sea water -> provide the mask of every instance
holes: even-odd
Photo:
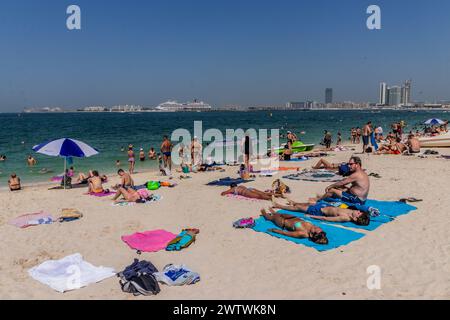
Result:
[[[180,128],[188,129],[193,135],[194,121],[203,121],[203,131],[212,128],[217,128],[225,134],[225,129],[279,129],[282,135],[288,130],[295,132],[304,143],[320,143],[325,129],[331,131],[335,143],[337,132],[342,132],[343,144],[349,141],[350,129],[357,126],[362,127],[370,120],[376,126],[381,125],[385,133],[389,131],[391,122],[404,120],[408,126],[405,131],[414,130],[427,119],[436,117],[447,120],[448,114],[443,111],[423,111],[413,112],[388,110],[384,111],[328,111],[278,111],[244,112],[166,113],[86,113],[0,114],[0,154],[7,155],[7,160],[0,163],[0,187],[6,187],[9,175],[13,172],[17,173],[24,183],[29,183],[49,181],[53,176],[62,174],[64,166],[64,159],[41,155],[32,151],[32,146],[46,141],[67,137],[83,141],[99,150],[100,154],[91,158],[81,159],[75,158],[73,165],[76,171],[86,172],[91,168],[107,174],[117,171],[116,160],[120,160],[122,168],[127,169],[127,146],[133,144],[136,158],[136,171],[146,171],[157,168],[157,161],[139,161],[139,149],[142,147],[147,155],[152,146],[158,153],[164,135],[170,136],[173,130]],[[36,166],[28,167],[26,161],[29,154],[39,160]],[[39,172],[44,168],[51,172],[45,173]],[[123,147],[125,152],[120,151]]]

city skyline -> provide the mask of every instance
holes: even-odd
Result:
[[[367,8],[371,3],[364,1],[286,1],[281,4],[253,0],[243,3],[234,0],[210,2],[199,0],[194,3],[153,1],[149,3],[134,1],[123,3],[100,0],[93,2],[82,0],[74,2],[81,7],[82,30],[69,31],[66,27],[66,9],[70,2],[10,0],[4,1],[0,15],[0,54],[3,63],[0,75],[0,112],[17,111],[38,106],[80,107],[84,106],[129,104],[155,106],[168,99],[190,101],[197,97],[215,106],[236,105],[283,105],[288,101],[324,101],[324,88],[333,88],[333,101],[379,102],[379,93],[376,89],[382,80],[388,83],[401,83],[406,79],[413,79],[414,83],[411,100],[431,102],[450,99],[447,92],[450,82],[450,65],[445,53],[449,51],[450,24],[445,13],[450,11],[450,2],[439,0],[435,1],[432,7],[424,3],[378,1],[382,14],[382,30],[370,30],[366,28]]]

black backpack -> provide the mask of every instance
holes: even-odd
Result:
[[[133,263],[124,270],[118,274],[120,278],[119,282],[121,286],[123,292],[130,293],[136,296],[141,295],[145,295],[145,296],[158,294],[160,292],[160,288],[158,283],[156,279],[153,275],[153,273],[158,271],[151,262],[145,261],[140,261],[136,258]]]

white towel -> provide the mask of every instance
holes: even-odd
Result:
[[[115,276],[115,272],[113,268],[100,267],[96,267],[89,263],[83,260],[81,254],[77,253],[58,260],[50,260],[43,263],[28,270],[29,275],[36,280],[51,287],[53,289],[61,293],[72,290],[78,289],[87,285],[98,282],[110,277]]]

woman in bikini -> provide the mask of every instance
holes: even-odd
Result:
[[[130,144],[127,154],[128,154],[129,169],[129,173],[132,174],[134,173],[135,161],[135,157],[132,144],[131,146]]]
[[[263,217],[268,220],[284,230],[274,229],[270,229],[267,231],[294,238],[307,238],[315,243],[324,245],[328,244],[328,240],[324,231],[320,228],[316,226],[309,222],[307,222],[300,218],[293,216],[294,215],[280,214],[276,213],[273,209],[269,209],[269,212],[262,208],[261,212]]]
[[[265,200],[272,200],[272,196],[279,197],[285,197],[282,194],[273,192],[265,192],[252,188],[247,188],[243,186],[239,186],[234,183],[230,185],[230,189],[221,193],[222,197],[228,194],[232,194],[242,196],[247,198]]]

